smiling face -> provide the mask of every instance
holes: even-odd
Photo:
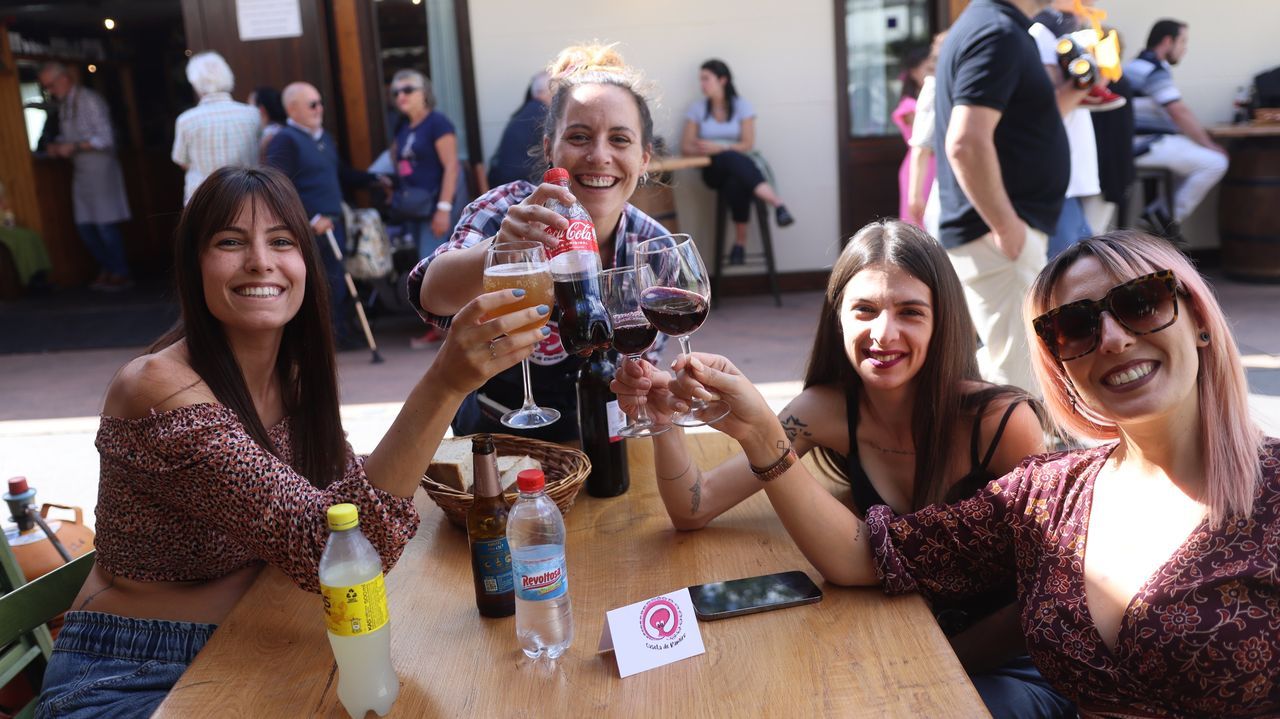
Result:
[[[566,168],[570,175],[570,190],[591,215],[597,226],[615,226],[624,206],[648,167],[650,153],[643,143],[640,111],[633,96],[625,88],[608,84],[583,84],[572,89],[566,101],[564,112],[545,150],[554,166]]]
[[[925,362],[933,329],[933,296],[928,286],[896,265],[880,264],[866,267],[851,278],[844,288],[839,309],[845,350],[850,362],[867,389],[889,390],[899,389],[913,382]]]
[[[1079,399],[1089,407],[1121,428],[1136,429],[1143,426],[1176,426],[1195,417],[1199,410],[1197,388],[1199,362],[1196,320],[1187,301],[1179,296],[1179,316],[1170,327],[1149,334],[1134,335],[1119,324],[1110,312],[1102,312],[1097,349],[1090,354],[1061,363]],[[1114,277],[1093,257],[1085,256],[1070,266],[1058,280],[1052,294],[1053,308],[1077,300],[1102,298],[1112,287],[1134,277]]]
[[[306,264],[298,242],[282,221],[274,217],[262,203],[250,199],[245,201],[236,217],[228,226],[216,230],[202,253],[200,263],[205,301],[211,313],[222,325],[229,336],[245,332],[282,332],[284,327],[298,312],[304,297],[306,285]]]

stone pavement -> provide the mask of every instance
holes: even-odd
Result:
[[[82,506],[91,524],[96,495],[98,460],[93,441],[104,391],[117,368],[140,352],[140,348],[0,356],[0,479],[24,474],[39,491],[38,500]],[[724,297],[692,341],[694,349],[724,354],[758,384],[778,410],[798,392],[821,302],[820,292],[785,294],[783,308],[774,308],[771,297]],[[393,317],[379,322],[375,329],[385,364],[371,365],[367,350],[341,353],[339,363],[344,423],[356,452],[371,451],[396,414],[401,400],[433,360],[434,350],[412,351],[407,340],[422,329],[414,317]],[[1248,369],[1251,407],[1269,435],[1280,434],[1280,285],[1241,284],[1214,277],[1214,285],[1231,320]],[[675,358],[677,344],[669,343],[666,360]]]

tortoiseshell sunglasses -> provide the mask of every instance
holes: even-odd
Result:
[[[1033,327],[1050,352],[1060,361],[1069,361],[1089,354],[1097,349],[1100,339],[1102,311],[1108,311],[1119,324],[1132,334],[1143,335],[1158,332],[1172,325],[1178,318],[1177,295],[1181,288],[1173,270],[1163,270],[1136,278],[1113,287],[1099,300],[1081,300],[1065,304],[1050,310],[1033,320]]]

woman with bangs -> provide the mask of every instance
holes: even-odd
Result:
[[[1083,717],[1280,717],[1280,440],[1265,437],[1249,418],[1246,378],[1228,323],[1210,289],[1185,256],[1165,241],[1137,232],[1117,232],[1084,240],[1054,258],[1032,285],[1025,310],[1033,347],[1031,358],[1052,418],[1073,432],[1102,443],[1097,447],[1032,457],[969,499],[901,516],[880,505],[852,521],[843,561],[819,565],[829,582],[854,585],[882,584],[888,592],[922,591],[931,596],[967,597],[1000,576],[1016,580],[1020,626],[1031,657],[1045,678],[1080,707]],[[674,387],[680,397],[711,390],[730,403],[740,420],[724,428],[740,441],[753,465],[789,456],[788,434],[749,382],[724,359],[701,354],[687,381]],[[797,463],[764,486],[783,521],[840,516]],[[818,557],[824,548],[796,537],[807,556]]]
[[[795,470],[821,510],[774,504],[788,531],[810,561],[828,580],[839,584],[861,517],[878,505],[901,515],[939,502],[961,500],[1016,467],[1026,455],[1044,452],[1044,429],[1037,404],[1019,389],[982,382],[976,364],[976,335],[958,279],[941,245],[919,228],[898,220],[865,225],[845,246],[831,273],[801,393],[775,417],[766,406],[751,405],[747,410],[769,415],[742,415],[732,399],[733,413],[712,426],[736,438],[778,428],[780,441],[798,455],[816,451],[821,466],[851,488],[853,512],[797,464]],[[994,717],[1072,716],[1071,704],[1053,692],[1024,654],[1014,612],[1014,584],[1009,577],[990,573],[985,584],[966,597],[930,596],[933,612]],[[759,490],[769,488],[767,467],[778,459],[779,449],[771,446],[761,454],[744,453],[704,473],[690,459],[680,427],[653,437],[659,492],[674,526],[686,530],[699,529]],[[643,396],[658,423],[683,406],[676,378],[646,363],[627,363],[616,375],[614,389],[629,412]],[[698,354],[678,359],[674,370],[735,372],[724,358]]]
[[[176,327],[117,373],[108,388],[96,442],[101,458],[95,565],[66,617],[45,675],[36,717],[148,717],[267,563],[278,567],[303,589],[318,593],[318,563],[328,534],[326,510],[345,501],[359,508],[361,527],[390,570],[419,525],[412,495],[457,406],[468,391],[528,355],[543,336],[538,330],[508,334],[537,317],[537,307],[483,322],[496,308],[513,300],[511,289],[482,295],[462,310],[437,360],[408,395],[404,407],[376,449],[366,458],[355,457],[342,429],[325,275],[301,202],[287,177],[272,169],[221,168],[200,184],[184,210],[176,234],[175,265],[181,319]]]

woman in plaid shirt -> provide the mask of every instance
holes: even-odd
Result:
[[[632,263],[635,243],[668,233],[663,226],[627,202],[645,174],[653,149],[653,121],[638,75],[610,46],[591,45],[565,48],[549,67],[553,93],[544,129],[541,153],[549,165],[566,168],[570,174],[570,191],[552,184],[535,185],[522,180],[497,187],[467,206],[449,242],[418,264],[408,277],[408,296],[424,320],[445,329],[461,307],[481,293],[485,253],[493,243],[520,240],[542,241],[549,251],[558,241],[546,230],[565,227],[568,222],[543,204],[554,197],[566,205],[577,199],[593,217],[604,268]],[[560,342],[557,311],[553,310],[549,334],[530,359],[531,378],[538,404],[561,411],[562,421],[520,434],[555,441],[578,440],[575,380],[582,359],[568,354]],[[521,405],[523,395],[520,369],[516,368],[499,374],[466,399],[452,421],[456,434],[480,432],[513,432],[498,423],[502,414]],[[661,335],[650,352],[656,357],[666,339]]]

